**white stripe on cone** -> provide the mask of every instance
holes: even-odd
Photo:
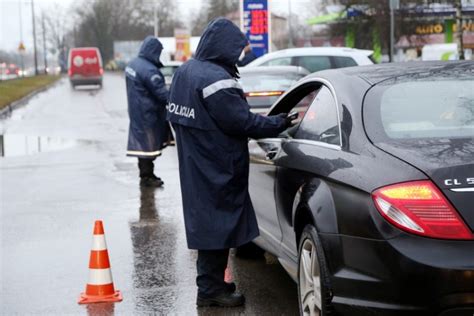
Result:
[[[107,249],[105,238],[106,237],[102,234],[100,235],[93,235],[93,239],[92,250],[96,251],[105,250]]]
[[[104,285],[113,283],[112,277],[111,270],[110,268],[106,269],[89,269],[89,280],[88,284],[93,285]]]

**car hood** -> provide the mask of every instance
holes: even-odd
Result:
[[[376,146],[406,162],[417,168],[429,176],[432,180],[443,192],[474,232],[474,138],[441,138],[439,139],[422,139],[384,142],[375,144]]]

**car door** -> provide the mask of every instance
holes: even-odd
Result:
[[[271,252],[276,252],[281,239],[281,232],[276,214],[274,195],[274,183],[276,175],[276,167],[273,160],[278,154],[281,147],[282,138],[269,138],[260,140],[250,140],[249,145],[250,162],[249,185],[251,189],[249,191],[256,214],[261,237],[265,240],[265,244],[272,249]]]
[[[276,205],[282,237],[281,248],[288,258],[296,261],[297,253],[297,242],[295,236],[293,218],[294,202],[299,200],[298,194],[306,194],[306,192],[301,192],[300,189],[304,183],[308,183],[313,191],[325,192],[330,195],[325,182],[327,177],[338,168],[342,168],[340,157],[341,143],[341,132],[339,114],[334,96],[330,88],[324,84],[320,84],[315,97],[297,128],[288,138],[283,140],[279,161],[275,162],[278,166],[275,190]],[[307,171],[316,169],[320,172],[316,175]]]
[[[273,253],[278,254],[280,245],[282,238],[282,234],[277,213],[274,194],[275,190],[276,169],[279,156],[281,152],[281,147],[284,136],[279,138],[269,138],[249,141],[250,166],[249,183],[250,190],[249,191],[256,214],[261,236],[264,240],[265,248]],[[285,99],[285,107],[280,108],[280,112],[288,112],[292,109],[296,109],[300,113],[300,117],[303,117],[304,113],[311,103],[315,89],[308,89],[304,87],[289,94]]]

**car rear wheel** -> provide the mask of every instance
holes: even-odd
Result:
[[[307,225],[303,232],[300,240],[298,258],[298,294],[300,310],[300,315],[309,316],[325,316],[330,315],[330,306],[331,294],[328,287],[328,273],[323,251],[315,228],[311,225]]]

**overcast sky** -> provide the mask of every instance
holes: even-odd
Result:
[[[17,49],[21,38],[21,33],[23,37],[23,41],[27,51],[32,49],[32,29],[31,4],[31,0],[0,0],[0,49],[9,51]],[[91,1],[89,0],[34,0],[36,16],[38,16],[41,11],[50,9],[56,6],[59,7],[68,8],[81,1]],[[180,9],[184,10],[189,19],[192,12],[197,12],[201,4],[201,0],[174,0],[178,5]],[[270,0],[274,12],[286,15],[288,11],[288,0]],[[295,15],[303,6],[311,0],[291,0],[292,11]],[[20,30],[20,7],[22,12],[22,33]],[[37,36],[40,36],[39,24],[37,20]]]

